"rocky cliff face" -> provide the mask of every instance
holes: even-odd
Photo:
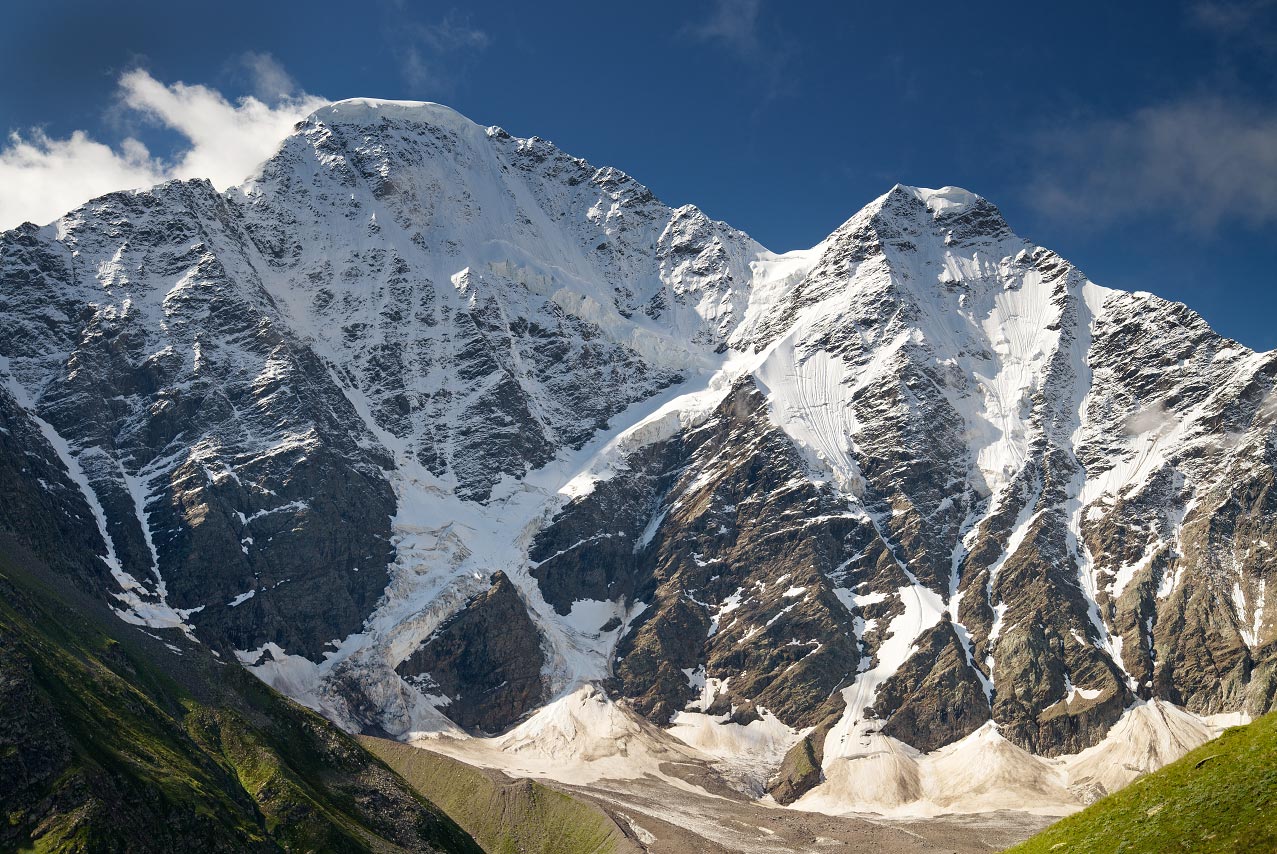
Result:
[[[0,466],[39,466],[48,492],[78,503],[74,519],[53,519],[32,494],[5,525],[33,525],[39,539],[101,538],[104,562],[64,567],[92,581],[127,620],[184,629],[345,726],[390,732],[500,732],[580,683],[594,683],[661,727],[781,732],[791,752],[746,759],[788,803],[888,739],[932,752],[996,723],[999,738],[1046,757],[1094,746],[1135,702],[1159,697],[1201,715],[1271,708],[1277,633],[1264,594],[1273,572],[1274,354],[1257,354],[1219,336],[1185,306],[1099,287],[1054,253],[1017,238],[992,204],[966,191],[893,187],[813,249],[776,256],[692,207],[669,209],[631,178],[430,105],[352,100],[317,111],[245,185],[220,195],[200,181],[106,196],[44,228],[25,226],[0,236],[0,417]]]
[[[548,699],[542,670],[544,661],[543,640],[514,584],[500,571],[493,576],[491,588],[468,602],[464,608],[440,626],[424,643],[397,667],[397,672],[424,693],[442,695],[448,702],[440,709],[460,726],[486,733],[503,732]]]

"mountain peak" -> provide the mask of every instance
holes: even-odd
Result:
[[[919,224],[932,221],[947,228],[960,221],[971,218],[986,220],[991,214],[1004,229],[1006,224],[996,206],[980,195],[957,186],[946,186],[936,189],[911,186],[898,183],[884,194],[868,204],[861,211],[871,216],[890,210],[896,220],[902,216],[918,220]]]
[[[875,232],[885,226],[888,232],[878,237],[888,236],[897,231],[915,236],[929,232],[942,239],[946,246],[1014,237],[1014,233],[996,206],[980,195],[956,186],[946,186],[936,189],[896,184],[886,193],[874,200],[853,217],[843,228],[854,231],[874,223]]]

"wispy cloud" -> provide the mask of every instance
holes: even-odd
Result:
[[[282,100],[297,97],[300,92],[300,88],[295,80],[275,57],[268,53],[248,51],[234,58],[231,63],[232,67],[247,76],[252,95],[265,103],[272,104]]]
[[[708,18],[688,24],[685,28],[685,33],[693,38],[710,42],[717,42],[744,57],[753,58],[762,53],[762,43],[759,33],[759,14],[761,10],[761,0],[715,0],[714,8]]]
[[[452,92],[475,57],[489,46],[491,39],[487,32],[472,25],[469,19],[453,11],[437,22],[399,24],[392,39],[399,60],[401,74],[417,95],[438,97]]]
[[[760,75],[764,85],[763,98],[770,100],[788,92],[792,85],[790,66],[796,51],[793,41],[778,31],[764,32],[763,0],[715,0],[709,16],[691,21],[679,29],[679,35],[694,41],[717,45],[732,54]]]
[[[1257,26],[1263,30],[1273,23],[1271,16],[1277,12],[1277,0],[1199,0],[1188,5],[1189,21],[1205,30],[1224,36],[1237,36],[1252,32]]]
[[[143,70],[128,71],[119,78],[118,98],[126,118],[151,122],[180,134],[185,143],[169,157],[154,156],[137,138],[129,137],[115,147],[95,140],[83,130],[64,138],[51,138],[39,129],[12,133],[0,153],[0,228],[10,228],[24,221],[47,222],[95,196],[117,190],[144,187],[173,178],[207,177],[220,189],[240,182],[269,155],[297,121],[324,103],[323,99],[295,91],[295,85],[268,56],[256,55],[261,97],[248,96],[233,102],[213,88],[182,83],[164,84]]]
[[[1277,107],[1202,94],[1142,109],[1126,117],[1077,123],[1041,134],[1036,141],[1036,178],[1031,189],[1033,201],[1046,213],[1102,224],[1127,216],[1153,214],[1190,229],[1212,229],[1225,221],[1263,227],[1277,222]]]

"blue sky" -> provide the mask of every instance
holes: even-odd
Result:
[[[812,245],[892,183],[964,186],[997,202],[1016,231],[1067,256],[1101,284],[1147,290],[1189,303],[1222,331],[1257,349],[1277,345],[1277,0],[1173,0],[1119,3],[836,3],[766,0],[618,3],[409,2],[405,0],[183,3],[47,0],[8,7],[0,40],[0,127],[12,134],[0,152],[0,213],[11,218],[53,218],[40,209],[90,185],[198,172],[237,174],[263,143],[317,100],[361,96],[440,100],[482,123],[552,140],[571,153],[630,172],[671,204],[694,203],[779,251]]]

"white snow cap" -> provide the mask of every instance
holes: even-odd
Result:
[[[932,213],[937,216],[956,214],[969,209],[978,203],[982,199],[978,195],[962,188],[951,186],[947,186],[937,189],[896,185],[902,189],[910,192],[927,206]]]
[[[477,124],[452,108],[435,102],[391,100],[368,98],[352,98],[334,102],[312,112],[310,118],[327,123],[364,123],[382,118],[423,122],[456,130],[480,128]]]

